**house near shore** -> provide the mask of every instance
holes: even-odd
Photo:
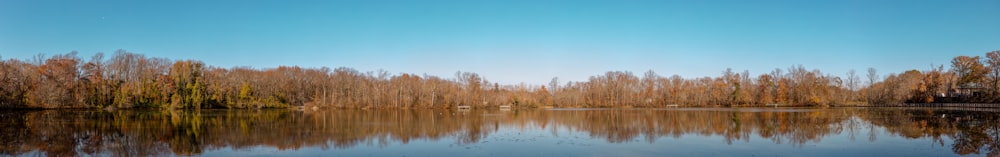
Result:
[[[949,92],[949,97],[973,97],[982,96],[985,92],[987,88],[983,85],[979,83],[968,83],[966,84],[960,85],[956,88],[954,88],[950,91]]]
[[[948,90],[944,93],[938,93],[934,95],[934,102],[939,103],[953,103],[978,102],[980,97],[986,96],[987,88],[983,84],[977,83],[967,83],[953,87]]]
[[[977,97],[983,96],[988,89],[983,85],[978,83],[968,83],[966,84],[960,85],[947,91],[947,93],[939,93],[935,95],[936,99],[940,99],[949,100],[953,101],[957,99],[961,99]]]

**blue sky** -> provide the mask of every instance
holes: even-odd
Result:
[[[463,0],[447,1],[421,0],[277,1],[248,0],[232,1],[80,1],[0,0],[0,57],[25,59],[40,53],[52,55],[77,50],[83,59],[97,52],[109,53],[122,49],[155,57],[202,60],[208,64],[225,67],[242,66],[265,68],[287,65],[310,67],[350,67],[363,71],[383,69],[393,73],[429,74],[450,78],[457,71],[476,72],[492,81],[508,84],[523,82],[542,85],[555,76],[564,81],[579,81],[613,70],[627,70],[639,75],[650,69],[665,77],[676,74],[689,78],[720,75],[727,67],[737,71],[748,70],[754,75],[799,64],[839,76],[853,68],[860,73],[873,66],[883,74],[913,69],[926,70],[933,64],[948,64],[952,57],[960,55],[981,55],[1000,48],[1000,1],[992,0],[833,0],[829,1],[777,0],[640,1],[624,0],[591,1],[585,0]]]

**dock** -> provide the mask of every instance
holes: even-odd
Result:
[[[994,103],[903,103],[901,104],[890,104],[872,105],[875,107],[955,107],[976,108],[1000,108],[1000,104]]]
[[[466,106],[457,106],[457,109],[462,110],[470,110],[471,108],[471,106],[470,106],[464,105]]]
[[[511,110],[512,106],[510,105],[501,105],[503,106],[499,106],[499,110],[503,111],[507,111]]]

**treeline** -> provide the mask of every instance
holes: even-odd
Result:
[[[676,75],[665,77],[648,70],[640,77],[628,71],[614,71],[591,77],[587,81],[562,83],[555,77],[548,85],[530,85],[526,84],[504,85],[489,81],[474,72],[458,72],[450,79],[427,75],[403,74],[394,75],[385,71],[362,72],[349,68],[305,68],[291,66],[263,69],[244,67],[225,68],[210,66],[196,60],[174,60],[150,57],[120,50],[107,58],[99,52],[88,60],[81,59],[75,52],[47,57],[39,55],[27,61],[14,59],[0,60],[0,108],[129,108],[133,107],[172,108],[248,108],[306,106],[349,108],[447,108],[463,105],[482,107],[513,105],[520,107],[644,107],[721,105],[727,106],[797,105],[810,106],[885,104],[912,102],[997,102],[1000,95],[1000,51],[989,52],[984,60],[977,56],[959,56],[954,58],[949,70],[942,65],[924,71],[912,70],[880,77],[874,68],[869,68],[865,81],[853,70],[841,76],[810,70],[800,65],[752,76],[748,71],[737,72],[727,69],[718,77],[686,78]]]

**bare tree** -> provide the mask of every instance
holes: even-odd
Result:
[[[867,76],[869,80],[868,82],[868,86],[870,87],[874,85],[879,78],[879,77],[875,68],[870,67],[869,69],[868,67],[868,72]]]
[[[857,76],[856,71],[857,70],[852,69],[848,71],[848,72],[846,75],[847,79],[846,84],[849,90],[853,90],[851,91],[857,90],[857,88],[859,81],[859,76]]]
[[[558,92],[560,87],[559,86],[559,78],[557,77],[553,77],[549,83],[549,88],[550,94],[554,95]]]

